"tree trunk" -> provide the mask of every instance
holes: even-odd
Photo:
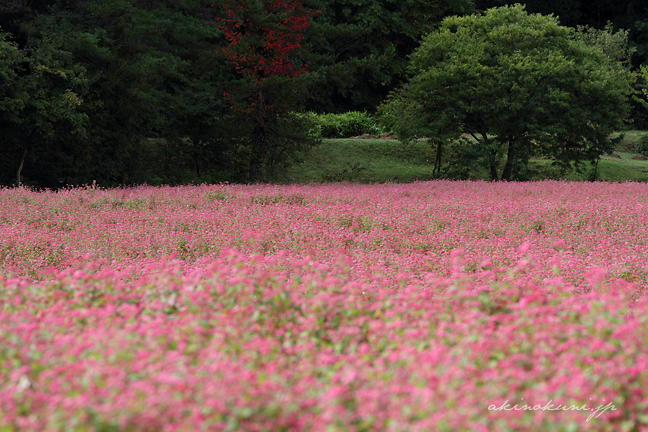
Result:
[[[508,150],[506,163],[503,170],[501,179],[503,180],[510,181],[515,161],[516,153],[515,143],[512,138],[509,142],[509,146]]]
[[[257,183],[263,181],[263,176],[261,167],[263,160],[262,154],[263,152],[263,147],[265,139],[265,132],[259,124],[253,132],[253,142],[251,152],[249,167],[249,180]]]
[[[263,180],[261,169],[263,146],[266,139],[265,110],[265,102],[262,89],[259,89],[257,104],[258,113],[257,118],[257,124],[253,133],[253,145],[249,168],[249,181],[259,182]]]
[[[249,180],[255,182],[259,182],[261,177],[260,172],[259,161],[259,157],[253,154],[250,161],[249,168]],[[253,152],[256,153],[256,149],[254,149]]]
[[[196,173],[199,178],[201,176],[200,171],[198,159],[198,154],[196,146],[197,146],[196,142],[198,142],[196,140],[192,140],[192,148],[194,163],[194,168]]]
[[[498,180],[497,167],[497,161],[495,156],[497,155],[493,154],[492,153],[492,157],[489,162],[490,170],[491,181],[496,181]]]
[[[497,170],[497,150],[490,149],[490,145],[491,141],[488,137],[487,132],[479,132],[480,138],[475,134],[477,133],[470,132],[470,134],[479,144],[484,150],[485,154],[485,159],[490,173],[491,181],[498,181]]]
[[[597,158],[594,163],[593,169],[591,174],[590,175],[590,181],[592,181],[592,182],[597,180],[598,175],[597,171],[598,165],[600,158]]]
[[[490,172],[491,181],[498,181],[497,167],[498,163],[497,157],[497,153],[498,153],[496,149],[492,149],[486,151],[491,154],[488,158],[488,165]],[[482,145],[488,149],[491,141],[489,139],[486,132],[481,132],[482,139],[479,140],[476,135],[472,134],[475,140],[480,141],[483,143]]]
[[[443,144],[442,141],[438,141],[437,145],[437,149],[435,157],[435,164],[433,170],[433,177],[437,179],[440,174],[440,170],[442,161],[442,148]]]
[[[21,187],[21,172],[24,165],[24,163],[26,156],[28,148],[28,145],[25,145],[24,148],[22,156],[17,172],[17,185]]]

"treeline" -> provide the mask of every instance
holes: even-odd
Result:
[[[436,29],[445,16],[470,14],[514,2],[494,0],[300,0],[4,0],[0,5],[0,185],[22,184],[53,188],[97,182],[104,186],[149,183],[280,181],[284,168],[299,161],[302,153],[318,142],[305,112],[331,113],[353,111],[374,112],[387,95],[406,81],[408,56],[418,47],[423,36]],[[630,30],[635,65],[642,64],[648,55],[648,13],[645,2],[601,0],[526,1],[527,12],[557,15],[562,25],[602,28],[610,21],[619,28]],[[633,116],[638,125],[645,121],[639,109]]]

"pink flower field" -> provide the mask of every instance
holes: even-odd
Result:
[[[565,182],[505,183],[435,181],[380,185],[143,187],[106,190],[86,188],[52,192],[0,189],[0,431],[148,432],[187,431],[648,431],[648,184],[569,183]]]

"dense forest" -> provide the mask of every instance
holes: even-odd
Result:
[[[374,113],[387,96],[407,79],[407,61],[425,35],[439,28],[444,17],[469,15],[517,2],[492,0],[140,0],[4,0],[0,4],[0,185],[22,184],[48,188],[97,183],[103,186],[200,182],[254,182],[280,179],[282,170],[299,160],[300,154],[319,141],[310,131],[308,112],[325,113],[356,111]],[[648,1],[626,0],[538,0],[523,2],[528,13],[554,14],[563,26],[602,29],[610,22],[614,29],[627,30],[634,70],[648,62]],[[636,129],[648,125],[644,108],[637,104],[630,115]]]

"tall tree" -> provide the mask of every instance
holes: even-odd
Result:
[[[306,31],[303,45],[312,81],[310,109],[321,112],[344,112],[352,110],[374,110],[390,91],[406,77],[407,56],[418,46],[421,37],[437,27],[442,18],[451,15],[474,12],[473,0],[304,0],[304,6],[307,10],[321,12],[313,17],[312,25]]]
[[[49,39],[35,40],[23,50],[19,50],[16,44],[8,41],[8,34],[0,32],[0,151],[4,156],[0,164],[2,180],[6,183],[11,179],[10,173],[15,173],[15,184],[21,184],[23,171],[27,160],[32,160],[30,181],[38,181],[38,161],[45,159],[50,161],[49,170],[58,175],[57,159],[63,154],[70,153],[69,145],[61,137],[85,136],[85,129],[87,118],[78,107],[83,103],[78,93],[84,85],[83,71],[71,63],[71,55],[55,47]]]
[[[39,38],[47,34],[65,50],[72,54],[74,61],[87,70],[88,86],[81,109],[90,119],[90,126],[84,145],[92,149],[81,168],[69,173],[69,182],[84,183],[95,179],[105,185],[150,182],[218,181],[232,178],[230,142],[218,131],[217,120],[226,110],[226,102],[222,96],[222,87],[231,77],[223,62],[217,60],[213,48],[223,40],[213,21],[214,13],[211,4],[198,0],[164,0],[153,2],[135,2],[124,0],[104,0],[98,3],[79,0],[55,0],[54,4],[28,26],[30,37]]]
[[[301,46],[304,31],[309,25],[309,18],[315,13],[305,11],[298,0],[224,0],[219,3],[220,15],[215,19],[229,44],[218,50],[229,62],[241,78],[224,94],[231,103],[231,108],[244,116],[238,120],[242,125],[242,142],[247,142],[249,149],[248,178],[252,181],[265,180],[272,172],[278,159],[285,158],[311,141],[305,127],[297,127],[304,120],[295,117],[293,112],[305,98],[308,82],[304,77],[307,65],[303,61]]]
[[[609,58],[600,47],[574,38],[569,28],[560,26],[554,17],[527,14],[522,5],[489,9],[483,16],[475,15],[444,19],[440,30],[427,36],[418,50],[413,54],[410,69],[412,77],[409,83],[393,95],[382,109],[387,123],[404,139],[420,136],[437,137],[437,156],[446,144],[455,141],[463,134],[469,134],[475,141],[466,141],[465,145],[490,173],[492,180],[511,180],[517,178],[531,156],[538,155],[549,156],[565,167],[577,167],[586,160],[596,163],[601,155],[613,149],[610,133],[620,128],[629,109],[628,98],[632,91],[630,74],[623,73],[620,65]]]

